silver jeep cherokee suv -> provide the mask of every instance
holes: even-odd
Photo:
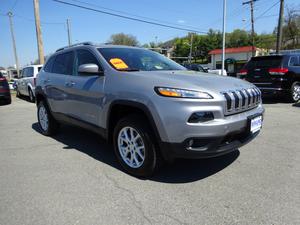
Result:
[[[113,143],[115,153],[119,162],[128,173],[137,176],[150,176],[162,161],[171,161],[176,158],[201,158],[218,156],[236,150],[257,136],[261,128],[264,110],[261,101],[261,93],[254,85],[238,79],[193,71],[189,71],[180,65],[161,55],[149,50],[133,47],[105,45],[98,46],[87,42],[59,49],[49,59],[38,75],[36,91],[37,114],[40,127],[43,135],[53,135],[61,122],[76,125],[96,132]]]

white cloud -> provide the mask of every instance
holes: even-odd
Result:
[[[183,24],[187,21],[181,19],[176,21],[178,22],[176,23]]]

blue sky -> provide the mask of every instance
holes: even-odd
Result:
[[[157,39],[159,42],[186,35],[188,32],[167,28],[159,27],[152,25],[131,21],[68,6],[57,3],[50,0],[40,0],[40,11],[42,26],[42,31],[45,54],[53,53],[58,48],[67,45],[67,39],[66,20],[68,17],[71,21],[71,29],[73,42],[91,41],[99,43],[103,43],[107,41],[111,34],[122,32],[135,35],[141,44],[148,43]],[[148,17],[160,21],[164,21],[176,26],[186,27],[191,26],[205,32],[210,28],[221,30],[222,24],[222,4],[223,0],[188,0],[184,1],[172,0],[122,0],[117,1],[105,0],[79,0],[102,7],[124,12],[143,17]],[[0,26],[1,30],[0,41],[0,66],[8,66],[14,64],[14,59],[8,19],[5,15],[10,9],[15,14],[14,20],[18,56],[21,66],[26,65],[37,58],[37,51],[34,20],[33,4],[33,0],[0,0]],[[258,17],[266,11],[268,11],[256,21],[255,27],[257,33],[272,32],[277,23],[277,16],[279,9],[279,3],[270,9],[278,0],[260,0],[255,3],[255,16]],[[250,11],[249,6],[242,6],[243,0],[227,0],[227,31],[231,31],[236,28],[250,30]],[[299,5],[298,0],[286,0],[286,5]],[[73,3],[77,2],[73,0],[64,0]],[[97,8],[103,10],[103,8]]]

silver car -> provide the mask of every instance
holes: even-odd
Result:
[[[260,90],[253,85],[240,79],[190,71],[171,60],[155,52],[141,48],[121,46],[105,45],[99,46],[88,43],[82,43],[74,46],[62,48],[50,57],[38,76],[36,91],[37,114],[41,132],[45,135],[53,135],[58,129],[60,123],[69,123],[96,132],[113,144],[115,153],[117,158],[126,171],[135,176],[149,176],[165,161],[171,161],[177,158],[202,158],[219,156],[236,150],[257,136],[262,126],[264,109],[262,105]]]
[[[38,73],[41,69],[43,65],[31,65],[23,68],[20,77],[16,82],[16,88],[17,96],[25,96],[29,97],[30,101],[33,102],[35,101],[35,91],[36,81],[36,77]]]

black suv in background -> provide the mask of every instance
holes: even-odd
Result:
[[[289,55],[275,55],[254,57],[248,62],[238,74],[239,77],[248,81],[256,85],[261,91],[263,95],[276,96],[277,95],[283,96],[287,101],[292,102],[296,102],[300,100],[300,54],[293,54]]]

